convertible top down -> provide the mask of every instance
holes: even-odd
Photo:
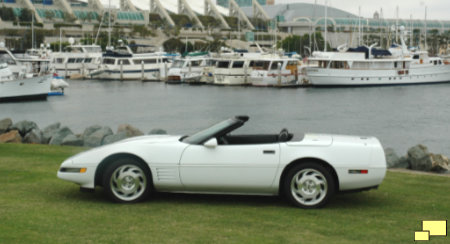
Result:
[[[59,178],[79,184],[82,189],[95,189],[95,186],[103,186],[108,197],[116,202],[136,202],[148,198],[150,191],[226,194],[284,195],[294,205],[304,208],[317,208],[327,203],[334,194],[340,191],[366,190],[377,187],[382,181],[386,172],[385,155],[380,143],[375,137],[364,137],[318,134],[305,134],[299,141],[292,141],[293,135],[284,129],[278,134],[236,135],[231,133],[248,121],[249,116],[236,116],[223,121],[190,136],[151,135],[131,138],[83,152],[64,161],[57,174]]]

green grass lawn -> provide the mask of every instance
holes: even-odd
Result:
[[[293,207],[279,197],[185,195],[181,194],[156,194],[146,202],[135,204],[115,204],[108,201],[103,195],[102,189],[98,188],[95,193],[81,193],[77,185],[60,180],[55,176],[60,164],[66,158],[82,150],[81,148],[37,145],[0,144],[0,243],[216,243],[413,243],[414,231],[421,230],[421,220],[447,220],[450,214],[450,177],[444,177],[388,172],[386,179],[378,190],[359,193],[337,195],[325,208],[316,210],[305,210]],[[445,237],[431,237],[431,243],[450,243],[450,236]]]

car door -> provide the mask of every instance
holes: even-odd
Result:
[[[279,143],[265,144],[241,145],[217,145],[217,141],[214,146],[196,145],[191,145],[186,148],[182,155],[180,162],[180,176],[182,183],[187,191],[198,191],[240,193],[261,193],[268,192],[273,183],[278,168],[280,148]]]

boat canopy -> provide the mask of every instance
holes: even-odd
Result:
[[[371,51],[371,55],[376,56],[374,57],[381,56],[390,56],[392,55],[388,50],[372,48]],[[365,58],[368,59],[369,57],[369,48],[365,46],[360,46],[356,48],[350,48],[346,51],[349,52],[360,52],[365,53]]]

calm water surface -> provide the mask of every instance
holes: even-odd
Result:
[[[401,155],[405,154],[408,148],[419,143],[427,145],[431,152],[450,155],[450,84],[413,86],[325,89],[310,88],[304,89],[273,89],[269,88],[168,85],[161,83],[123,82],[115,81],[111,82],[85,81],[69,81],[70,85],[64,97],[49,97],[47,101],[0,104],[0,119],[9,117],[15,122],[26,119],[35,121],[41,128],[58,121],[68,126],[76,133],[82,133],[87,126],[96,124],[109,126],[115,131],[120,124],[128,123],[140,129],[145,133],[154,128],[163,128],[171,134],[189,134],[230,116],[245,114],[250,116],[250,121],[241,129],[242,133],[277,133],[284,127],[297,134],[308,132],[359,135],[372,135],[378,137],[385,147],[392,147]]]

